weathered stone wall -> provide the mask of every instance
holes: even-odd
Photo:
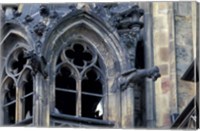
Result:
[[[161,75],[162,75],[160,79],[155,83],[156,105],[156,126],[159,127],[164,127],[168,128],[170,125],[170,120],[171,104],[170,102],[173,97],[174,99],[174,107],[176,107],[176,96],[174,96],[173,92],[176,92],[176,84],[172,83],[176,83],[175,76],[171,77],[171,72],[175,74],[175,66],[174,35],[172,34],[172,29],[173,21],[170,16],[173,12],[172,13],[173,3],[171,2],[156,2],[154,3],[153,4],[153,33],[154,55],[154,64],[159,66],[160,67]]]
[[[195,10],[193,8],[196,3],[192,6],[192,2],[153,2],[153,7],[152,11],[153,17],[153,34],[154,56],[154,64],[159,66],[161,73],[161,78],[157,80],[155,84],[156,106],[155,108],[156,112],[156,126],[159,128],[169,128],[172,123],[171,118],[172,113],[181,113],[183,109],[184,109],[195,94],[195,90],[193,82],[186,82],[181,79],[182,75],[184,74],[186,70],[192,62],[194,58],[194,54],[193,49],[195,48],[195,44],[194,37],[195,39],[194,23],[196,15],[194,14]]]
[[[177,80],[178,100],[178,107],[180,114],[192,98],[194,96],[195,92],[194,83],[181,80],[181,78],[194,59],[193,49],[195,51],[193,43],[195,40],[193,37],[195,35],[193,31],[193,26],[195,26],[194,22],[196,22],[192,19],[196,16],[193,13],[192,5],[194,5],[190,2],[182,2],[178,3],[175,3],[175,23],[176,43],[176,56]]]
[[[181,113],[195,94],[195,85],[194,83],[181,80],[182,76],[196,56],[195,49],[196,49],[197,25],[197,19],[196,2],[148,2],[150,3],[142,2],[131,4],[138,4],[145,12],[143,19],[144,21],[144,41],[145,45],[144,49],[145,55],[145,68],[149,68],[155,65],[159,66],[162,76],[155,83],[155,107],[154,104],[154,88],[152,80],[146,80],[145,87],[145,109],[144,118],[147,129],[148,128],[154,127],[155,117],[156,116],[156,128],[170,128],[172,122],[170,116],[175,113]],[[113,111],[111,112],[107,111],[107,116],[109,120],[118,121],[117,126],[121,124],[121,127],[134,127],[134,111],[133,89],[129,88],[120,95],[118,94],[114,95],[112,94],[108,96],[110,102],[106,108]],[[50,122],[49,119],[50,103],[44,106],[43,100],[47,101],[48,97],[45,97],[36,101],[36,105],[34,105],[35,113],[33,124],[37,126],[44,122],[44,125],[48,126]],[[36,95],[44,96],[46,88],[39,88],[46,83],[39,82],[36,86]],[[57,6],[63,6],[59,13],[60,15],[64,16],[71,9],[62,4]],[[116,103],[115,101],[123,103],[121,108],[115,108]],[[39,7],[38,8],[34,7],[30,13],[38,11],[40,5],[34,5]],[[22,21],[27,13],[26,10],[19,19]],[[36,21],[42,17],[39,15],[34,15]],[[54,101],[54,97],[52,94],[50,102]],[[113,81],[115,76],[113,76],[112,80],[109,77],[109,81]],[[112,82],[109,82],[109,87],[112,87]],[[110,38],[105,37],[106,43]],[[40,114],[43,110],[47,111],[41,115]],[[1,16],[1,8],[0,13],[1,20],[3,20],[3,16]],[[91,25],[97,28],[99,24],[95,25]],[[43,43],[44,38],[42,38],[40,43]],[[33,32],[33,38],[37,38]],[[37,81],[39,81],[40,77],[36,77]],[[53,90],[49,90],[51,95]],[[119,110],[123,110],[120,115]],[[32,6],[30,5],[25,7],[28,8]],[[30,28],[32,31],[32,22]],[[114,66],[108,66],[114,69]],[[91,37],[91,35],[84,33],[85,34]],[[109,59],[113,55],[109,55]],[[124,65],[122,69],[126,69]],[[52,85],[51,89],[55,89]],[[62,31],[56,33],[63,33]],[[18,113],[21,110],[17,110]],[[156,111],[154,115],[154,110]],[[123,64],[125,60],[123,60]],[[103,53],[103,46],[102,51]]]

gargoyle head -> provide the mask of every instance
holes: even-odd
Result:
[[[148,78],[150,78],[154,81],[156,81],[158,77],[159,78],[161,75],[159,69],[156,65],[155,67],[151,68],[151,70],[149,70],[148,74]]]

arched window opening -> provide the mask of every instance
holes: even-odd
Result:
[[[11,49],[6,61],[5,62],[5,66],[3,70],[5,70],[4,78],[5,84],[4,82],[3,87],[6,91],[2,92],[4,96],[3,110],[2,110],[4,114],[4,124],[9,125],[16,125],[21,124],[19,125],[29,124],[32,122],[30,121],[24,123],[24,120],[30,118],[29,120],[32,120],[33,112],[33,79],[31,73],[31,67],[27,65],[29,60],[25,58],[26,47],[22,44],[20,47],[20,45],[16,48],[15,49]]]
[[[5,91],[4,102],[3,106],[4,112],[4,123],[7,125],[14,124],[16,121],[15,117],[16,113],[15,114],[16,106],[16,85],[13,79],[11,78],[7,78],[7,81],[6,79],[4,86],[3,84],[3,88]]]
[[[92,118],[97,119],[103,119],[103,104],[102,100],[104,92],[103,91],[104,83],[102,82],[104,78],[102,71],[102,62],[98,56],[94,49],[87,44],[83,43],[76,42],[70,44],[65,48],[61,52],[57,60],[57,68],[56,83],[55,94],[56,96],[54,113],[58,113],[72,115],[76,116]]]
[[[21,86],[23,93],[22,91],[22,95],[20,99],[22,103],[22,119],[26,119],[30,118],[33,114],[33,79],[31,75],[31,73],[29,70],[28,73],[21,77],[24,77],[24,80],[22,80],[23,83],[22,88]]]
[[[100,79],[101,75],[100,73],[97,73],[97,71],[90,69],[92,70],[90,70],[83,75],[85,75],[82,81],[82,92],[86,92],[90,93],[101,94],[103,93],[102,88],[102,84]]]
[[[76,92],[77,94],[76,89],[76,81],[73,77],[71,70],[64,64],[59,67],[58,67],[56,79],[56,93],[55,91],[56,99],[55,112],[65,114],[75,115],[76,113]]]
[[[97,109],[97,107],[101,100],[103,96],[103,92],[102,88],[103,84],[101,82],[101,74],[94,70],[95,69],[91,69],[85,73],[82,82],[82,107],[82,115],[83,117],[87,117],[99,119],[102,119],[102,116],[100,110]]]

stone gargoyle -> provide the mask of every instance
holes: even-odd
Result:
[[[155,81],[161,76],[159,70],[160,69],[156,66],[153,67],[149,69],[136,69],[134,68],[122,73],[119,75],[114,83],[118,85],[113,86],[112,91],[112,92],[116,92],[119,89],[123,91],[129,87],[127,86],[131,83],[135,83],[136,84],[143,79],[147,77],[147,78],[151,78],[154,82]]]
[[[43,76],[45,80],[46,79],[48,75],[46,71],[45,70],[46,65],[47,63],[44,57],[42,56],[37,55],[34,51],[33,49],[32,51],[26,52],[25,51],[24,58],[29,59],[30,59],[30,65],[32,68],[32,72],[31,72],[34,77],[39,71]]]

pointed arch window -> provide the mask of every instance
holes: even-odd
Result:
[[[20,89],[20,93],[19,98],[21,106],[21,110],[22,116],[21,114],[22,120],[30,119],[33,115],[33,91],[34,93],[33,88],[33,78],[31,74],[31,70],[30,69],[26,69],[20,77],[20,79],[18,83]]]
[[[63,17],[59,23],[54,26],[44,42],[44,46],[42,48],[44,57],[47,59],[49,67],[48,73],[50,77],[46,83],[51,90],[48,91],[51,93],[49,104],[50,108],[46,107],[47,111],[44,117],[49,118],[48,109],[50,113],[50,122],[46,124],[53,126],[70,126],[74,127],[87,126],[102,126],[106,127],[119,126],[123,123],[121,118],[128,116],[125,114],[121,114],[122,108],[121,107],[122,103],[126,104],[125,99],[121,101],[120,98],[120,91],[113,93],[111,88],[116,86],[115,79],[122,69],[126,69],[126,64],[125,66],[126,59],[125,55],[119,43],[119,41],[116,31],[112,30],[108,24],[94,14],[79,10],[78,10]],[[123,109],[127,109],[129,107],[127,104]],[[58,104],[62,102],[65,104]],[[63,93],[63,96],[59,94]]]
[[[15,82],[11,77],[7,77],[3,85],[4,91],[4,95],[5,93],[4,98],[3,106],[4,116],[4,123],[7,124],[14,124],[16,120],[16,116],[15,118],[16,114],[15,112],[16,110],[16,86]]]
[[[103,89],[105,86],[103,81],[105,79],[102,67],[100,65],[102,61],[100,59],[98,55],[92,47],[87,44],[83,42],[74,42],[69,44],[66,48],[63,49],[59,55],[57,62],[56,80],[55,97],[56,95],[55,106],[55,112],[65,114],[83,117],[93,118],[98,119],[102,119],[102,115],[97,108],[98,104],[102,104],[103,100],[102,99],[104,94]],[[101,112],[103,112],[103,108],[101,108]]]
[[[3,117],[3,125],[25,125],[30,124],[32,123],[33,109],[33,79],[31,73],[31,68],[28,64],[29,60],[25,58],[25,52],[27,52],[27,47],[23,44],[22,43],[17,46],[14,46],[9,50],[8,54],[2,54],[4,55],[2,56],[7,58],[4,64],[2,80],[1,88],[2,98],[3,98],[1,102],[2,106],[1,112]]]
[[[81,123],[96,122],[103,121],[103,124],[110,124],[103,120],[104,116],[104,96],[106,95],[105,90],[106,85],[105,78],[105,71],[104,67],[103,62],[98,54],[94,48],[90,44],[83,41],[76,41],[69,43],[66,47],[61,50],[57,59],[56,73],[55,80],[55,97],[54,118],[57,115],[64,116],[71,119],[75,121],[79,121]],[[63,125],[61,126],[68,125],[66,121],[61,125],[62,121],[54,121],[54,126]],[[75,119],[79,117],[81,119]],[[72,123],[70,126],[74,126]],[[75,125],[78,123],[74,123]]]

